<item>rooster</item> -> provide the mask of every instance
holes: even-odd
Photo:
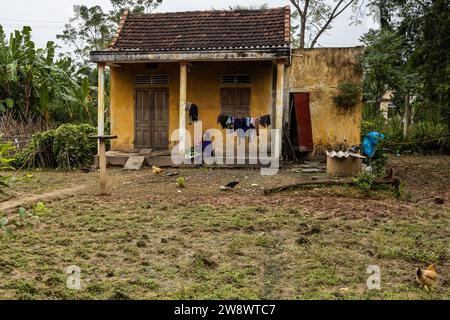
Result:
[[[434,284],[436,281],[437,277],[437,273],[434,264],[431,264],[427,269],[423,270],[419,267],[417,270],[416,275],[416,279],[417,283],[423,287],[428,291]]]

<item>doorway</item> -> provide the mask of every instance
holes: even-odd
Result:
[[[135,139],[134,143],[135,149],[168,149],[169,139],[168,132],[169,126],[168,119],[169,115],[168,108],[168,88],[146,88],[144,89],[136,89],[135,100]]]

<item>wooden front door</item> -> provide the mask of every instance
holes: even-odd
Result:
[[[168,149],[168,134],[168,89],[164,88],[152,88],[150,89],[137,89],[136,92],[135,128],[135,142],[134,140],[135,149],[146,149],[150,148],[155,149]]]
[[[311,119],[310,108],[310,93],[293,93],[292,96],[292,100],[295,110],[297,128],[298,142],[299,152],[312,152],[314,149],[313,140]]]
[[[250,96],[251,92],[250,88],[222,88],[221,93],[221,113],[228,116],[232,116],[236,118],[242,118],[250,116]]]

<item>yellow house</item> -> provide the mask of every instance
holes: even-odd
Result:
[[[107,50],[91,52],[91,60],[99,65],[99,136],[104,132],[104,70],[107,65],[110,69],[110,107],[111,133],[119,138],[112,142],[111,151],[116,154],[132,154],[143,150],[168,151],[178,143],[182,149],[197,141],[187,141],[194,133],[192,115],[201,121],[203,129],[216,129],[226,131],[218,119],[221,114],[231,118],[270,119],[269,129],[278,129],[288,122],[294,93],[315,89],[302,85],[296,74],[301,74],[297,66],[304,64],[304,58],[292,51],[290,43],[290,7],[261,10],[225,11],[203,11],[147,14],[123,14],[117,34]],[[312,152],[316,145],[313,141],[323,144],[336,140],[345,140],[359,144],[359,124],[360,110],[349,116],[352,123],[345,128],[346,134],[351,131],[347,138],[335,134],[331,139],[322,139],[323,132],[316,132],[320,121],[313,108],[305,121],[307,132],[307,139],[312,147],[301,151]],[[281,152],[283,131],[274,139],[275,152]],[[360,82],[360,74],[355,68],[350,70],[349,77]],[[312,73],[319,59],[315,59],[309,66]],[[343,70],[324,70],[321,65],[322,71],[330,73],[339,73]],[[321,74],[315,73],[312,77],[320,82]],[[337,87],[337,83],[331,83],[321,80],[323,84]],[[349,56],[344,54],[340,58],[345,59]],[[182,128],[175,136],[172,133]],[[334,77],[332,81],[337,81],[339,77]]]

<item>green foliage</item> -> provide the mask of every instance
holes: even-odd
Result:
[[[342,84],[338,85],[338,93],[333,99],[337,107],[342,110],[346,111],[350,111],[354,109],[354,108],[360,100],[361,90],[359,86],[353,83],[346,82]]]
[[[354,184],[367,195],[369,194],[373,187],[374,182],[376,178],[376,177],[373,173],[367,172],[361,172],[357,177],[353,179]]]
[[[450,152],[450,138],[448,126],[442,123],[430,120],[425,120],[413,123],[405,140],[403,137],[403,129],[401,121],[398,117],[391,118],[387,121],[381,117],[376,117],[363,120],[361,128],[362,140],[369,131],[377,131],[385,135],[385,139],[380,142],[378,149],[394,153],[434,154],[444,154]]]
[[[10,158],[9,153],[14,149],[12,145],[9,143],[1,143],[0,141],[0,194],[4,193],[1,189],[8,186],[8,178],[2,175],[1,176],[1,171],[13,169],[11,165],[11,163],[12,159]],[[0,137],[1,139],[1,134]]]
[[[77,61],[80,61],[83,66],[87,65],[89,61],[89,52],[93,50],[99,50],[106,49],[110,43],[112,38],[117,30],[119,21],[125,10],[135,13],[149,13],[159,6],[163,0],[110,0],[113,10],[109,11],[105,11],[101,6],[97,5],[90,7],[83,5],[78,5],[74,6],[74,15],[66,25],[62,34],[57,35],[57,39],[61,40],[73,50],[68,54],[74,54]]]
[[[395,92],[393,103],[397,112],[402,115],[406,107],[411,101],[410,97],[414,97],[412,103],[414,117],[411,122],[412,126],[411,131],[399,149],[414,152],[428,153],[435,152],[449,152],[448,141],[443,141],[443,137],[450,135],[448,124],[450,120],[449,106],[450,102],[450,48],[448,44],[450,40],[450,34],[447,30],[450,22],[449,0],[424,1],[408,0],[374,0],[371,5],[378,8],[380,13],[381,30],[369,32],[361,39],[365,46],[362,62],[364,70],[364,93],[366,104],[365,113],[372,117],[378,115],[381,98],[387,89]]]
[[[65,124],[55,130],[51,130],[33,135],[32,140],[26,148],[15,156],[13,163],[16,168],[34,168],[38,167],[45,168],[58,168],[68,170],[75,168],[87,167],[92,164],[95,153],[96,155],[97,145],[96,140],[88,137],[96,134],[96,129],[90,125],[84,124],[79,125]]]
[[[46,206],[41,202],[34,207],[38,207],[39,205],[40,210],[38,213],[35,209],[29,210],[27,211],[24,207],[19,208],[18,212],[16,216],[12,218],[2,217],[0,219],[0,230],[2,231],[1,235],[12,237],[14,236],[14,230],[18,230],[26,228],[34,227],[34,223],[31,221],[35,220],[35,221],[39,219],[39,214],[47,213],[50,210],[46,209],[43,213],[42,209]]]
[[[0,25],[0,115],[7,110],[13,113],[15,119],[26,122],[30,119],[47,123],[58,116],[58,121],[93,121],[92,116],[95,112],[94,106],[91,96],[92,89],[86,76],[86,70],[77,68],[69,57],[55,58],[56,45],[52,41],[48,42],[45,48],[36,48],[34,43],[31,39],[31,27],[25,27],[20,31],[16,30],[11,35],[8,42],[2,27]]]
[[[85,167],[91,165],[97,149],[97,140],[88,137],[96,134],[96,129],[88,124],[75,125],[67,124],[61,126],[55,130],[55,133],[53,143],[53,151],[59,168],[66,169]]]
[[[400,80],[404,78],[406,73],[404,63],[402,56],[405,49],[405,43],[404,38],[389,30],[383,30],[377,31],[371,30],[362,37],[361,40],[365,47],[361,61],[364,71],[364,92],[366,101],[375,101],[373,105],[376,110],[375,114],[378,114],[379,104],[382,97],[386,90],[391,89],[398,89]]]
[[[372,168],[372,174],[378,177],[382,176],[385,174],[385,170],[388,162],[388,156],[383,151],[383,149],[378,149],[374,156],[371,158],[366,160],[366,164]]]
[[[186,186],[186,182],[184,177],[178,177],[177,180],[177,187],[180,188],[185,188]]]
[[[411,151],[415,153],[427,154],[442,153],[450,151],[450,136],[449,131],[447,126],[442,123],[438,123],[431,121],[424,120],[411,126],[409,134],[408,141],[417,143],[412,143],[408,146]]]

